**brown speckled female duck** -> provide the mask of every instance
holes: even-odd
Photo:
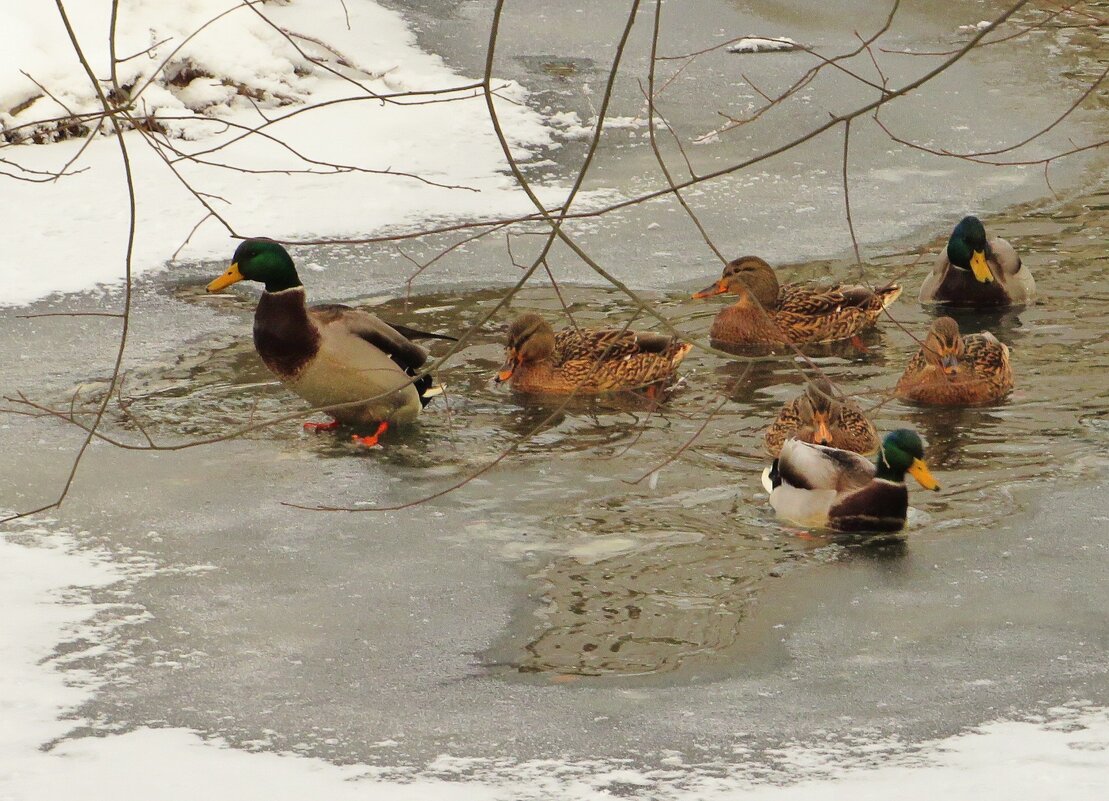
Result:
[[[614,329],[565,329],[557,333],[539,314],[529,313],[518,317],[509,327],[506,346],[506,362],[497,375],[498,382],[510,381],[513,389],[527,393],[567,394],[574,391],[591,394],[651,387],[669,379],[692,346],[665,335]]]
[[[291,390],[335,419],[328,423],[305,423],[306,430],[332,430],[342,423],[358,426],[377,426],[372,436],[353,436],[357,442],[372,447],[391,423],[411,422],[432,397],[441,391],[426,374],[413,382],[412,378],[427,361],[427,352],[406,337],[422,333],[402,329],[405,333],[363,310],[337,304],[306,307],[306,295],[289,254],[281,245],[269,239],[250,239],[240,244],[227,271],[206,286],[212,293],[243,280],[258,281],[266,286],[256,309],[253,332],[256,349],[266,366]],[[439,335],[422,335],[448,339]]]
[[[726,264],[721,278],[713,285],[693,295],[696,299],[718,294],[732,293],[738,296],[737,303],[721,310],[715,318],[710,333],[713,340],[727,345],[780,344],[809,344],[848,339],[876,323],[881,311],[894,302],[901,293],[900,286],[892,285],[873,291],[864,287],[843,285],[829,286],[790,284],[780,287],[773,269],[762,258],[745,256]]]
[[[955,228],[944,251],[940,255],[932,272],[923,283],[919,298],[922,303],[935,303],[975,307],[995,307],[1027,303],[1033,299],[1035,292],[1035,281],[1015,250],[1004,238],[996,237],[987,239],[985,228],[979,219],[973,216],[966,216]]]
[[[776,421],[765,432],[765,448],[771,456],[777,457],[785,440],[790,438],[862,454],[873,453],[879,447],[876,430],[859,407],[849,398],[837,398],[830,382],[822,375],[807,383],[803,393],[783,406]]]
[[[1012,390],[1013,380],[1008,348],[989,333],[961,336],[956,321],[949,317],[941,317],[934,321],[923,347],[917,351],[895,388],[899,398],[922,404],[956,406],[988,404],[1000,401]]]

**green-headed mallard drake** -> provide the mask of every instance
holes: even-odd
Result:
[[[837,397],[830,382],[824,376],[818,376],[807,384],[801,395],[784,405],[775,421],[765,432],[765,448],[771,456],[777,457],[784,442],[789,438],[864,454],[874,453],[878,446],[878,436],[873,426],[859,407],[851,399]]]
[[[207,292],[215,292],[242,280],[256,281],[265,285],[256,310],[253,329],[254,344],[263,362],[288,388],[335,419],[332,423],[305,423],[309,430],[328,430],[343,424],[378,427],[375,434],[368,437],[352,437],[366,446],[374,445],[390,423],[412,422],[436,391],[430,374],[411,380],[426,362],[429,354],[398,330],[367,311],[336,304],[306,307],[306,294],[289,253],[279,243],[266,239],[250,239],[240,243],[226,272],[207,285]]]
[[[897,397],[920,404],[958,406],[994,403],[1005,397],[1014,386],[1008,348],[988,332],[961,337],[957,322],[949,317],[940,317],[933,322],[923,346],[917,352],[899,380],[895,390]]]
[[[1006,240],[999,237],[987,239],[985,228],[977,217],[967,215],[955,226],[946,248],[940,255],[933,270],[923,283],[919,298],[921,303],[938,303],[965,306],[993,307],[1028,303],[1035,295],[1035,281],[1015,250]]]
[[[849,339],[876,323],[880,313],[900,296],[901,288],[894,284],[873,291],[863,286],[794,284],[780,286],[774,271],[762,258],[745,256],[726,264],[721,278],[711,286],[694,294],[695,299],[729,292],[738,296],[736,303],[723,309],[716,315],[710,331],[712,340],[728,345],[783,344],[791,343],[796,345]]]
[[[847,533],[894,532],[904,528],[909,499],[904,475],[909,472],[925,489],[938,490],[939,486],[928,470],[920,437],[911,429],[898,429],[886,435],[873,463],[857,453],[788,439],[782,446],[779,457],[763,472],[763,483],[770,495],[770,502],[778,516],[804,526],[819,527]]]
[[[506,361],[496,377],[498,382],[510,381],[513,389],[526,393],[563,394],[574,392],[591,394],[651,387],[669,379],[692,346],[667,335],[616,329],[565,329],[557,333],[539,314],[529,313],[519,316],[509,327],[506,345]]]

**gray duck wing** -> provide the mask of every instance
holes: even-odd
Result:
[[[1014,248],[1005,240],[1001,238],[993,238],[989,242],[995,265],[1006,284],[1006,290],[1011,300],[1017,303],[1024,303],[1029,301],[1034,297],[1036,290],[1036,283],[1029,269],[1023,265],[1021,258]]]
[[[1008,241],[998,236],[989,240],[989,245],[995,262],[1005,277],[1010,277],[1022,270],[1022,262],[1019,255]]]
[[[394,327],[367,311],[340,304],[328,304],[310,307],[309,313],[320,326],[338,325],[382,351],[406,371],[415,372],[427,361],[427,351],[412,342]]]
[[[939,255],[933,266],[932,270],[923,282],[919,295],[920,302],[931,302],[935,300],[940,286],[943,280],[951,266],[946,254],[946,247]]]
[[[873,479],[876,467],[863,456],[847,451],[803,442],[789,438],[783,445],[778,460],[778,471],[784,481],[795,487],[813,490],[834,490],[841,493],[865,486]]]

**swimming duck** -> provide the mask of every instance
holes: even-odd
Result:
[[[922,404],[957,406],[994,403],[1002,399],[1014,387],[1008,348],[988,332],[961,337],[957,322],[948,316],[934,320],[923,346],[917,352],[896,385],[895,392],[899,398]]]
[[[1006,240],[999,237],[987,239],[985,228],[976,216],[966,216],[955,226],[946,248],[940,255],[932,271],[923,283],[918,300],[923,303],[941,303],[954,305],[995,307],[1026,303],[1035,296],[1035,281],[1015,250]]]
[[[734,260],[725,266],[721,279],[711,286],[694,294],[694,299],[729,293],[739,296],[737,302],[717,314],[710,331],[712,340],[728,345],[821,343],[851,338],[876,323],[881,311],[894,302],[902,291],[900,286],[893,284],[873,291],[865,287],[845,285],[825,286],[794,284],[780,286],[774,271],[762,258],[745,256]]]
[[[410,423],[433,396],[440,393],[429,374],[411,380],[429,358],[427,352],[407,337],[422,333],[391,326],[369,312],[336,303],[306,307],[306,293],[289,254],[279,243],[266,239],[248,239],[239,244],[228,270],[207,285],[207,292],[215,292],[243,280],[260,282],[265,286],[256,309],[253,330],[254,344],[263,362],[288,388],[335,419],[327,423],[305,423],[306,430],[332,430],[342,423],[356,426],[377,425],[376,433],[368,437],[355,435],[352,439],[366,446],[375,445],[390,423]]]
[[[873,426],[859,407],[850,399],[837,397],[830,382],[824,376],[818,376],[807,384],[801,395],[784,405],[775,421],[765,432],[765,448],[770,455],[777,457],[784,441],[790,438],[865,454],[872,453],[878,448],[878,436]]]
[[[763,474],[763,485],[770,494],[770,502],[778,516],[804,526],[821,527],[848,533],[900,531],[905,525],[908,506],[908,494],[904,474],[909,473],[926,489],[938,491],[939,487],[925,463],[923,443],[918,435],[910,429],[898,429],[885,436],[874,464],[857,453],[789,439],[783,444],[779,456]]]
[[[514,390],[531,393],[599,393],[651,387],[669,379],[692,346],[665,335],[617,329],[565,329],[556,333],[539,314],[527,313],[513,321],[508,330],[505,363],[496,378],[498,382],[510,381]]]

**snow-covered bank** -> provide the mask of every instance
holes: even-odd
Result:
[[[140,729],[125,734],[63,739],[77,721],[64,719],[95,691],[96,677],[60,667],[54,655],[78,644],[89,649],[124,616],[89,601],[89,591],[136,578],[97,552],[77,549],[80,536],[35,528],[12,531],[0,538],[0,601],[6,621],[0,635],[0,798],[39,801],[79,797],[87,801],[168,801],[201,797],[237,801],[324,798],[340,801],[359,799],[461,799],[533,799],[583,801],[633,792],[637,798],[797,801],[838,798],[913,801],[938,798],[1012,799],[1083,801],[1102,797],[1109,764],[1109,710],[1076,705],[1053,710],[1046,720],[993,722],[976,731],[918,746],[885,739],[843,746],[798,746],[765,755],[737,754],[730,764],[686,765],[678,758],[665,759],[666,768],[642,768],[629,761],[569,763],[555,759],[513,764],[510,760],[457,759],[445,754],[421,770],[344,766],[286,753],[241,751],[183,729]]]
[[[73,726],[71,721],[60,720],[88,698],[93,677],[77,672],[61,673],[48,660],[60,642],[77,640],[84,625],[99,609],[87,600],[88,589],[112,585],[124,577],[102,554],[75,552],[73,537],[40,529],[20,530],[20,537],[50,537],[32,547],[10,541],[11,532],[0,535],[0,605],[5,619],[0,629],[0,778],[17,769],[25,751],[64,735]]]
[[[283,237],[368,235],[391,228],[427,226],[431,221],[529,212],[533,209],[509,176],[482,97],[475,90],[378,100],[374,96],[438,90],[474,82],[449,70],[439,57],[421,52],[401,16],[370,1],[261,3],[258,13],[234,0],[199,0],[171,5],[145,0],[124,0],[120,5],[116,51],[120,58],[140,54],[120,64],[120,85],[131,88],[135,114],[155,116],[160,153],[137,130],[126,134],[137,194],[136,273],[163,266],[208,212],[186,183],[240,234]],[[7,237],[0,261],[0,305],[24,304],[56,291],[75,291],[122,279],[129,204],[119,146],[110,135],[97,137],[60,180],[43,181],[80,151],[83,136],[51,144],[13,144],[0,149],[2,172],[34,182],[3,177],[6,231],[26,234]],[[76,56],[54,5],[26,3],[6,9],[5,47],[0,48],[0,113],[0,123],[12,139],[14,129],[68,113],[79,114],[100,109],[94,90]],[[498,112],[518,156],[525,161],[554,143],[543,119],[522,102],[527,92],[517,84],[500,82]],[[98,77],[110,74],[107,41],[110,2],[100,0],[66,5],[82,48]],[[196,231],[181,258],[225,258],[235,245],[219,221],[209,218]],[[214,164],[178,161],[179,180],[165,163],[181,157],[171,147]],[[270,120],[263,133],[212,151]],[[42,126],[19,129],[50,140],[53,129]],[[295,46],[275,26],[294,36]]]

